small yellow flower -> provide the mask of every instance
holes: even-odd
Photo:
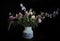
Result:
[[[30,15],[33,15],[33,12],[29,12]]]
[[[32,14],[31,19],[35,19],[35,15],[33,15]]]
[[[33,15],[32,9],[30,9],[29,12],[30,15]]]

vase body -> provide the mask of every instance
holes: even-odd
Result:
[[[23,37],[26,39],[32,39],[33,37],[33,32],[32,27],[25,27],[25,28],[23,32]]]

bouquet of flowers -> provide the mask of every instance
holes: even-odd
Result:
[[[15,17],[13,15],[12,16],[10,12],[11,17],[10,15],[9,18],[9,24],[8,31],[10,28],[11,24],[17,25],[15,24],[17,24],[21,25],[25,27],[30,26],[34,27],[38,25],[38,23],[41,23],[44,18],[45,20],[45,16],[50,17],[55,16],[53,15],[58,14],[54,12],[54,13],[49,15],[48,13],[43,14],[45,13],[43,12],[42,11],[40,15],[36,15],[36,12],[34,10],[33,12],[31,8],[28,12],[28,10],[26,10],[25,6],[22,5],[24,4],[20,4],[21,7],[25,14],[23,15],[20,11],[18,15],[17,13]]]
[[[38,23],[41,23],[42,21],[42,17],[39,15],[35,15],[34,10],[33,13],[31,8],[29,11],[25,11],[25,15],[23,15],[20,11],[18,15],[17,13],[15,17],[11,15],[10,17],[9,15],[9,26],[8,31],[10,28],[11,24],[17,24],[21,25],[25,27],[30,26],[34,27],[38,25]]]

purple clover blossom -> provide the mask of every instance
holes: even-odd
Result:
[[[12,16],[9,16],[9,20],[12,21],[16,18]]]
[[[25,16],[29,17],[28,16],[30,15],[28,11],[25,11]]]

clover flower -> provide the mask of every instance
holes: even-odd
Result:
[[[39,17],[38,19],[38,23],[41,23],[42,21]]]
[[[9,16],[9,20],[12,21],[16,18],[12,16]]]
[[[28,11],[25,11],[25,16],[28,17],[30,16],[28,15],[30,15]]]

